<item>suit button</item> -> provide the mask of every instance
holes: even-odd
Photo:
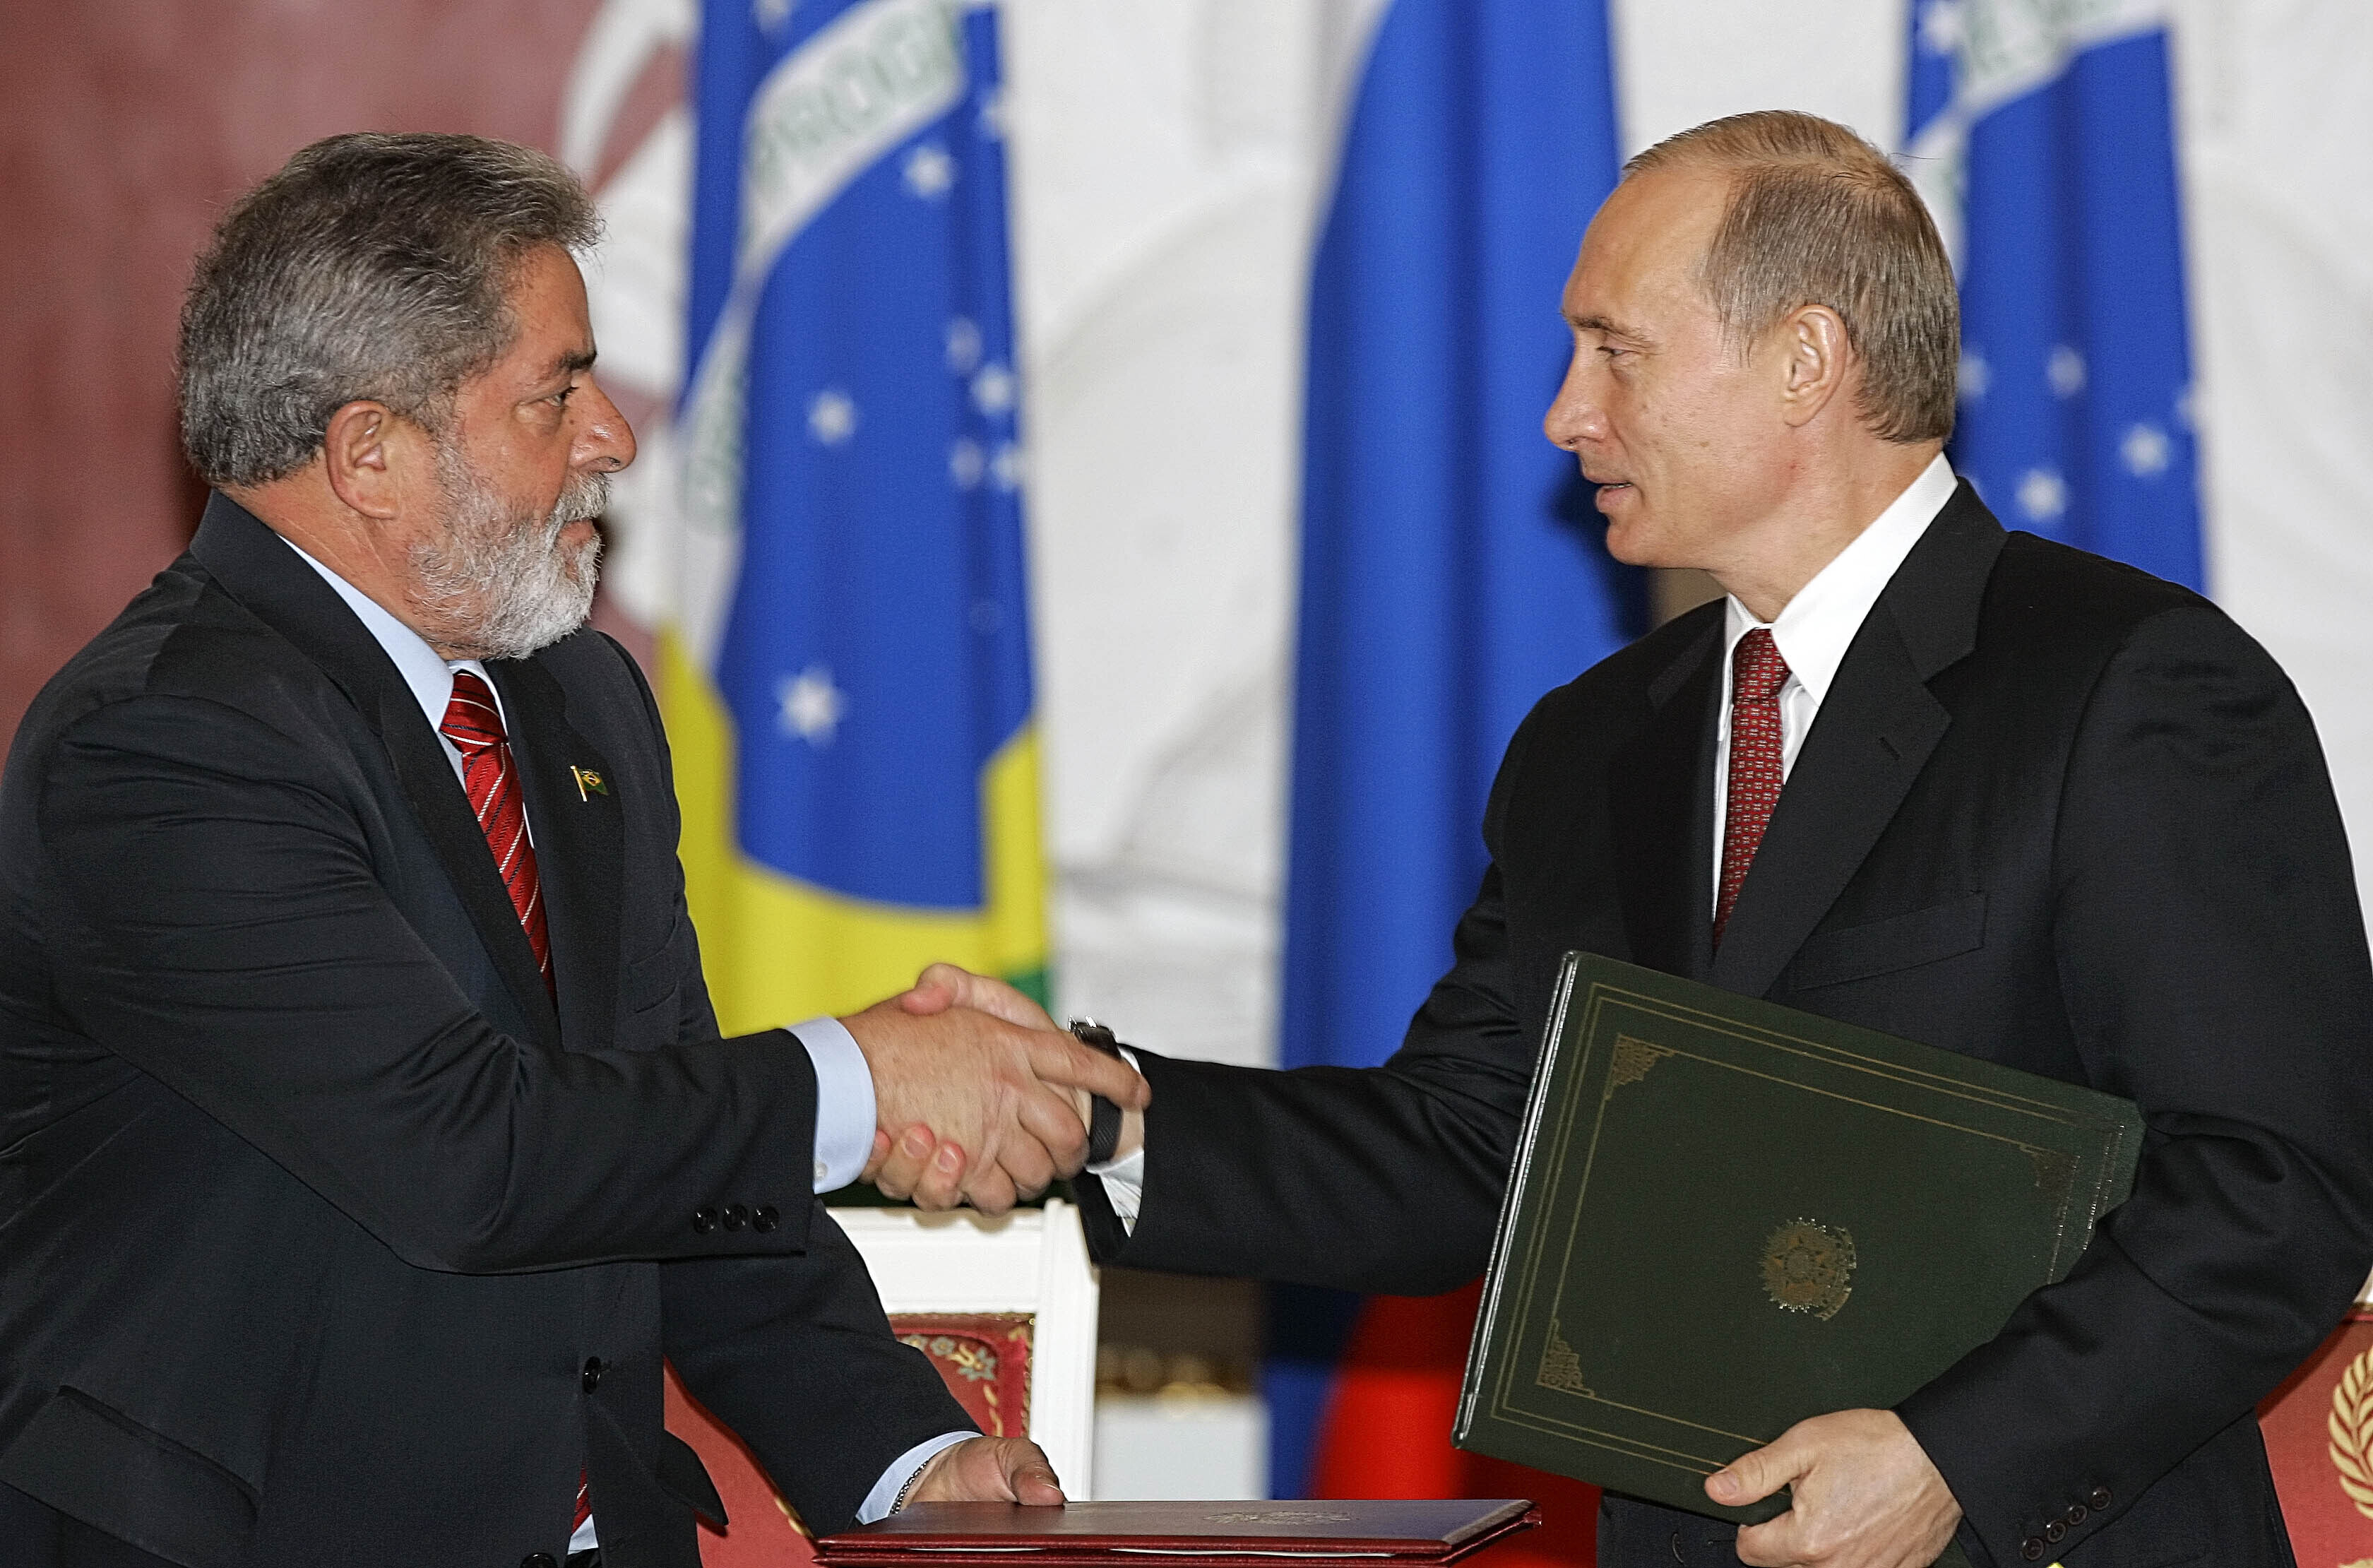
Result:
[[[2065,1516],[2066,1523],[2072,1527],[2082,1525],[2089,1515],[2088,1508],[2081,1503],[2071,1506]]]
[[[583,1364],[581,1375],[581,1384],[585,1392],[592,1394],[600,1386],[605,1368],[603,1362],[598,1357],[590,1357]]]
[[[535,1552],[522,1558],[520,1568],[559,1568],[556,1561],[550,1553]]]
[[[2089,1492],[2085,1500],[2091,1509],[2096,1512],[2106,1510],[2111,1505],[2112,1496],[2110,1490],[2104,1486],[2097,1486]]]
[[[696,1211],[692,1219],[692,1226],[696,1234],[707,1235],[715,1228],[718,1219],[717,1211],[714,1208],[705,1207]]]
[[[2046,1539],[2053,1544],[2059,1541],[2066,1535],[2066,1526],[2059,1520],[2053,1520],[2047,1523],[2043,1532]]]
[[[737,1232],[744,1228],[750,1218],[750,1211],[745,1205],[736,1203],[727,1207],[723,1211],[722,1222],[728,1231]]]
[[[2045,1544],[2041,1538],[2030,1536],[2021,1542],[2020,1550],[2022,1558],[2028,1562],[2039,1562],[2044,1553]]]
[[[777,1228],[780,1219],[779,1211],[773,1205],[761,1205],[753,1211],[752,1221],[754,1229],[760,1233],[770,1233]]]

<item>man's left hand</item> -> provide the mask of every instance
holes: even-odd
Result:
[[[1792,1485],[1792,1508],[1770,1521],[1740,1529],[1736,1549],[1741,1562],[1760,1568],[1928,1568],[1947,1547],[1962,1514],[1949,1488],[1904,1423],[1892,1411],[1857,1409],[1799,1422],[1771,1445],[1744,1456],[1707,1480],[1704,1490],[1715,1504],[1738,1507]]]
[[[1038,1445],[1025,1439],[980,1436],[953,1445],[934,1455],[906,1501],[1001,1501],[1035,1505],[1060,1505],[1066,1501],[1055,1471]]]

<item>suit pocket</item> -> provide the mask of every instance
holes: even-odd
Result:
[[[1983,946],[1986,895],[1978,891],[1950,901],[1875,921],[1818,933],[1806,942],[1786,972],[1791,989],[1802,990],[1858,980],[1946,959]]]
[[[0,1481],[154,1555],[195,1568],[231,1568],[244,1561],[257,1510],[256,1495],[236,1475],[199,1453],[130,1419],[74,1387],[63,1387],[45,1403],[0,1457]]]

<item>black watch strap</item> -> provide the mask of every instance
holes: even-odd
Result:
[[[1121,1136],[1123,1114],[1119,1106],[1103,1096],[1091,1094],[1092,1103],[1087,1163],[1092,1165],[1108,1162],[1113,1158]],[[1117,1058],[1121,1057],[1121,1046],[1110,1028],[1093,1019],[1072,1019],[1068,1030],[1085,1046]]]

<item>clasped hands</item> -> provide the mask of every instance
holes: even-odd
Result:
[[[1137,1142],[1150,1091],[1128,1064],[1082,1046],[1023,993],[951,965],[933,965],[912,989],[844,1020],[872,1068],[878,1106],[874,1149],[864,1174],[886,1193],[933,1210],[965,1202],[994,1214],[1083,1167],[1089,1094],[1102,1094],[1128,1113],[1122,1153]],[[1888,1410],[1856,1410],[1810,1418],[1708,1478],[1704,1489],[1714,1503],[1738,1507],[1793,1486],[1791,1510],[1738,1533],[1737,1555],[1755,1568],[1928,1568],[1949,1544],[1962,1513],[1946,1482],[1900,1419]],[[1024,1496],[1023,1455],[989,1451],[988,1439],[946,1450],[947,1474],[927,1474],[916,1496],[980,1492],[1045,1502],[1053,1479],[1030,1473]]]
[[[963,1201],[993,1215],[1042,1190],[1058,1176],[1076,1175],[1087,1158],[1089,1095],[1100,1095],[1131,1113],[1141,1111],[1151,1096],[1143,1079],[1125,1062],[1083,1046],[1022,992],[950,964],[927,968],[912,989],[841,1020],[869,1061],[876,1097],[876,1134],[864,1176],[891,1197],[910,1199],[919,1209],[948,1209]]]

